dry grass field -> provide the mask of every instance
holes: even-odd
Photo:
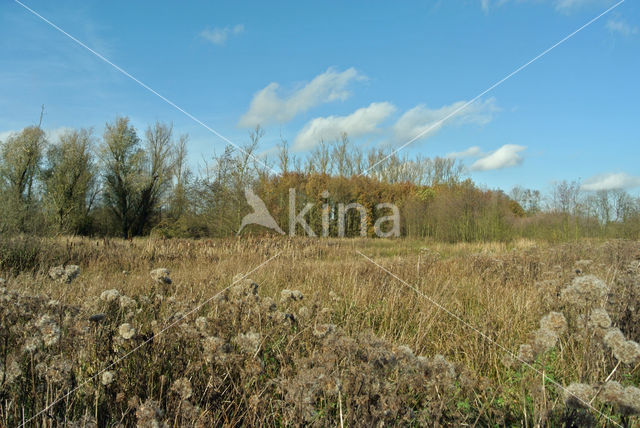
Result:
[[[294,426],[640,426],[640,346],[640,243],[627,241],[584,241],[562,244],[522,241],[505,244],[442,244],[408,239],[392,240],[252,238],[217,240],[116,240],[12,238],[0,241],[0,368],[0,426],[224,426],[241,425]],[[81,271],[74,280],[51,279],[51,267],[77,265]]]

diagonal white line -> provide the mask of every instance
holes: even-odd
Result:
[[[172,101],[156,91],[125,70],[108,59],[52,22],[18,0],[13,0],[18,4],[31,13],[90,52],[123,74],[179,111],[224,141],[238,149],[251,158],[273,172],[277,174],[277,171],[252,154],[248,153],[241,147],[209,126],[187,111],[180,107]]]
[[[616,8],[626,0],[620,0],[620,1],[589,21],[585,24],[562,39],[510,73],[483,91],[472,99],[456,109],[441,119],[434,123],[383,158],[365,170],[363,174],[366,174],[380,164],[387,160],[396,153],[402,150],[432,130],[440,126],[444,123],[488,93],[544,56],[554,49],[562,44]]]
[[[356,250],[358,254],[403,284],[403,285],[412,290],[438,308],[443,311],[466,327],[472,330],[486,340],[508,354],[513,358],[519,361],[543,377],[552,384],[566,393],[571,395],[583,404],[608,420],[615,425],[622,428],[622,426],[597,409],[590,403],[587,402],[571,393],[568,389],[516,355],[510,350],[499,343],[474,326],[427,295],[422,292],[414,286],[405,281],[361,252]]]
[[[143,342],[112,363],[65,394],[51,403],[46,407],[19,425],[18,428],[25,426],[30,422],[47,411],[56,404],[72,395],[79,389],[95,379],[103,373],[118,364],[141,348],[143,347],[168,330],[177,325],[199,310],[218,296],[262,267],[279,256],[282,252],[279,252],[250,271],[245,274],[217,293],[198,305],[187,313],[164,328],[159,332]]]

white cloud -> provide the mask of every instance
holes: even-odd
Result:
[[[205,29],[199,34],[202,38],[214,44],[221,46],[225,44],[227,40],[230,35],[238,35],[244,32],[244,24],[238,24],[230,28],[229,26],[222,28]]]
[[[607,22],[606,27],[613,33],[618,33],[625,36],[629,36],[633,35],[638,34],[638,27],[632,26],[621,20],[609,19]]]
[[[420,134],[422,139],[434,134],[446,124],[459,124],[473,123],[483,125],[489,123],[492,119],[495,112],[499,111],[494,98],[491,98],[483,102],[477,101],[458,111],[468,101],[459,101],[452,104],[436,109],[431,109],[423,105],[419,105],[405,112],[393,126],[394,138],[403,143],[412,140]]]
[[[499,169],[516,166],[521,164],[523,160],[519,153],[520,152],[526,150],[525,146],[510,144],[505,144],[497,150],[484,157],[480,158],[471,165],[470,169],[476,171],[483,171]]]
[[[631,175],[624,173],[608,173],[594,176],[584,181],[581,187],[583,190],[590,191],[624,189],[640,187],[640,177]]]
[[[458,152],[451,152],[444,157],[448,158],[455,159],[460,159],[472,157],[477,157],[481,155],[481,148],[477,146],[473,146],[466,149],[465,150]]]
[[[378,125],[390,116],[396,109],[391,103],[385,102],[371,103],[368,107],[361,108],[349,115],[345,116],[332,116],[316,118],[307,123],[295,138],[293,149],[299,151],[310,149],[322,140],[333,140],[340,137],[341,134],[345,132],[351,137],[357,138],[361,136],[379,132]]]
[[[243,127],[252,127],[258,124],[263,125],[275,122],[286,123],[300,113],[304,112],[317,105],[334,101],[347,99],[351,94],[346,88],[352,81],[365,78],[353,68],[349,68],[341,73],[330,67],[327,71],[317,76],[311,81],[287,96],[278,95],[280,87],[278,83],[272,82],[253,96],[248,112],[239,120],[239,125]]]

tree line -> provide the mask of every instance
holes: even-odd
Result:
[[[289,189],[295,189],[296,210],[313,203],[306,216],[309,225],[319,235],[322,222],[328,219],[331,236],[341,227],[347,237],[361,234],[360,211],[346,211],[343,225],[337,213],[338,204],[360,204],[367,212],[370,227],[384,213],[374,209],[381,202],[393,203],[400,209],[401,235],[425,237],[447,241],[505,240],[522,237],[558,240],[589,236],[638,238],[640,234],[640,199],[622,190],[583,192],[578,182],[559,182],[547,196],[536,190],[517,187],[508,192],[480,188],[467,177],[464,166],[454,159],[390,154],[382,149],[363,150],[352,144],[346,134],[332,142],[321,141],[305,158],[293,154],[286,140],[282,139],[273,158],[261,156],[257,151],[264,132],[260,127],[254,128],[242,149],[228,145],[221,154],[215,155],[196,172],[188,165],[188,135],[175,135],[172,125],[159,122],[149,125],[142,135],[126,117],[118,117],[106,124],[101,138],[90,129],[68,129],[54,141],[49,141],[40,125],[27,127],[0,141],[0,231],[4,235],[19,233],[133,237],[151,234],[168,237],[222,237],[235,235],[245,214],[251,211],[245,199],[245,187],[253,188],[279,224],[286,228],[290,211]],[[249,227],[241,233],[269,233],[259,227]]]

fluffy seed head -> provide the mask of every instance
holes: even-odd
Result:
[[[564,333],[567,329],[567,323],[566,319],[562,313],[558,312],[551,312],[546,315],[540,320],[540,329],[553,331],[558,335]]]
[[[119,333],[122,338],[127,339],[127,340],[132,338],[136,333],[135,329],[128,323],[123,323],[119,328]]]
[[[150,273],[151,278],[156,282],[160,284],[167,285],[173,284],[172,283],[172,281],[170,277],[170,272],[168,269],[164,268],[161,268],[153,270]]]
[[[601,307],[606,301],[608,290],[607,285],[600,279],[592,275],[575,277],[571,284],[561,291],[561,298],[566,302],[574,305],[583,307],[588,306]]]
[[[608,329],[611,325],[611,320],[606,310],[600,308],[596,308],[591,312],[589,320],[589,325],[593,328],[597,328]]]
[[[313,333],[315,337],[319,338],[323,338],[335,331],[336,326],[333,324],[320,324],[322,325],[317,325],[314,329]]]
[[[595,391],[593,387],[587,384],[579,383],[574,383],[569,385],[566,389],[565,394],[565,403],[568,407],[577,408],[584,408],[588,406],[584,403],[589,403],[595,394]]]
[[[180,396],[180,398],[184,401],[188,400],[192,395],[192,385],[189,379],[185,377],[183,377],[176,380],[172,385],[171,390]]]
[[[209,325],[208,321],[206,317],[198,317],[195,322],[195,324],[198,330],[202,331],[200,332],[205,332],[207,329]]]
[[[558,336],[556,332],[552,330],[540,328],[534,332],[534,345],[537,350],[543,352],[547,351],[555,346],[558,340]]]
[[[123,295],[121,295],[119,299],[119,303],[121,308],[125,309],[126,308],[132,308],[136,307],[137,304],[135,300],[127,296]]]
[[[599,395],[599,401],[612,404],[618,404],[622,398],[624,389],[620,383],[616,381],[607,381],[602,387],[602,389]]]
[[[112,371],[104,371],[101,377],[101,381],[102,385],[107,386],[111,384],[114,381],[115,377],[115,373]]]
[[[619,347],[626,341],[623,333],[617,328],[612,328],[607,331],[604,337],[604,342],[609,348],[613,349]]]
[[[303,295],[300,291],[296,290],[291,290],[285,289],[281,291],[281,302],[285,302],[289,300],[295,301],[299,301],[303,299]]]
[[[234,343],[242,350],[248,353],[256,353],[260,345],[260,333],[250,332],[245,334],[240,334],[234,338]]]
[[[640,414],[640,388],[629,386],[624,389],[619,405],[623,408],[623,411],[627,414],[636,415]]]
[[[535,354],[534,350],[532,346],[528,344],[521,344],[519,348],[518,359],[527,363],[529,363],[533,362],[535,358]]]
[[[115,289],[109,289],[111,290],[106,290],[101,293],[100,298],[103,301],[109,303],[116,301],[120,297],[120,293]]]
[[[640,346],[638,343],[629,340],[621,343],[617,343],[612,349],[614,356],[620,361],[626,364],[632,365],[640,360]]]

